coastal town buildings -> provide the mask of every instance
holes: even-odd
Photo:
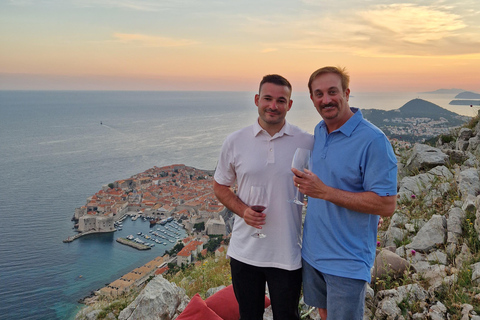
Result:
[[[438,121],[430,118],[410,117],[408,118],[400,118],[384,119],[384,124],[381,128],[387,136],[411,136],[425,139],[447,133],[453,128],[449,124],[448,120],[441,117]]]
[[[183,265],[187,265],[191,263],[192,263],[193,259],[198,256],[198,254],[202,252],[203,248],[203,242],[201,241],[193,240],[188,243],[181,251],[177,253],[177,265],[181,267]]]
[[[219,203],[214,194],[212,186],[213,180],[213,171],[202,170],[180,164],[163,167],[154,167],[129,178],[116,181],[103,187],[99,192],[88,198],[85,205],[76,209],[73,219],[77,222],[75,226],[79,233],[106,232],[115,231],[115,221],[122,219],[126,214],[136,218],[140,217],[151,220],[161,221],[170,217],[181,221],[189,233],[197,222],[206,222],[210,219],[214,219],[216,233],[220,229],[221,221],[218,217],[218,213],[222,211],[224,207]]]
[[[115,297],[140,289],[150,277],[162,274],[169,270],[168,264],[176,262],[177,266],[182,267],[197,261],[196,261],[200,253],[203,257],[207,255],[207,249],[203,249],[204,243],[209,241],[209,236],[203,236],[199,238],[187,237],[181,240],[184,245],[183,249],[175,256],[171,257],[167,254],[157,257],[154,259],[126,274],[102,288],[96,291],[96,295],[110,296]],[[227,246],[222,244],[215,252],[215,257],[225,256]]]
[[[78,232],[89,232],[93,231],[102,232],[108,232],[116,230],[114,226],[114,219],[112,214],[104,215],[88,215],[88,214],[79,218],[78,225]]]
[[[209,219],[205,225],[206,233],[208,235],[221,235],[225,236],[226,234],[226,225],[224,220],[222,216],[221,215],[217,215],[216,217]]]
[[[79,235],[67,240],[72,241],[80,235],[101,232],[113,232],[117,230],[120,222],[128,216],[133,220],[142,219],[153,224],[166,222],[175,219],[177,224],[181,224],[191,236],[176,241],[182,243],[184,247],[173,257],[168,256],[158,257],[146,264],[126,274],[97,291],[96,295],[106,295],[115,297],[139,289],[153,276],[164,273],[168,270],[168,264],[173,263],[180,267],[193,263],[198,262],[199,255],[207,256],[207,249],[203,246],[210,241],[209,235],[221,235],[228,238],[226,223],[221,214],[226,208],[216,199],[213,190],[213,171],[202,170],[178,164],[159,168],[155,167],[126,179],[115,181],[105,186],[95,194],[88,198],[85,205],[76,209],[73,219]],[[225,255],[227,246],[223,245],[215,251],[215,256]],[[204,223],[206,230],[196,230],[194,225]]]
[[[138,289],[151,277],[156,275],[161,274],[167,270],[166,264],[170,259],[170,255],[164,255],[154,259],[142,266],[137,268],[130,272],[126,274],[97,291],[97,295],[105,295],[115,297],[125,294]]]

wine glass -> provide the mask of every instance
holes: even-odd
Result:
[[[250,194],[249,201],[251,203],[250,208],[255,211],[258,212],[263,212],[266,208],[268,199],[267,198],[266,190],[264,186],[251,186],[250,190]],[[255,227],[255,232],[250,236],[257,238],[264,238],[267,236],[266,235],[262,233],[256,228]]]
[[[303,172],[305,168],[306,169],[311,169],[311,150],[307,149],[299,148],[297,148],[292,161],[292,168],[294,168]],[[303,206],[305,204],[299,198],[299,191],[297,187],[296,194],[296,195],[294,199],[289,201],[295,203],[295,204]]]

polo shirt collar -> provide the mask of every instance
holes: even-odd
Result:
[[[353,132],[355,129],[363,119],[363,116],[360,110],[361,109],[350,107],[351,111],[354,113],[352,117],[338,129],[330,133],[336,132],[340,132],[342,133],[346,136],[351,136]],[[322,121],[322,128],[323,126],[326,131],[326,125],[324,121]]]
[[[294,135],[292,125],[291,126],[286,120],[284,125],[279,132],[278,132],[272,137],[270,138],[280,137],[284,135]],[[257,136],[263,131],[267,132],[259,125],[258,120],[253,124],[253,130],[254,136]]]

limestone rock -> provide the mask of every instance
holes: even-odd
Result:
[[[468,304],[463,304],[462,306],[462,310],[461,312],[462,316],[461,320],[470,320],[469,313],[473,310],[473,306]]]
[[[472,282],[478,285],[480,285],[480,262],[474,263],[476,264],[471,265],[472,271]]]
[[[400,182],[398,195],[400,199],[406,198],[407,199],[411,199],[413,195],[418,195],[425,191],[426,191],[430,194],[432,192],[439,192],[436,190],[432,190],[432,185],[433,181],[440,179],[447,181],[452,179],[453,175],[447,167],[443,166],[439,166],[432,169],[426,173],[422,173],[412,177],[404,177]],[[433,199],[433,196],[428,197]]]
[[[431,219],[421,228],[417,234],[413,239],[411,243],[406,246],[407,249],[412,249],[421,252],[427,253],[437,246],[444,244],[446,236],[446,220],[444,216],[437,215],[433,215]]]
[[[168,281],[161,276],[156,276],[151,280],[133,302],[122,311],[119,316],[120,320],[172,320],[176,314],[184,310],[189,301],[188,297],[185,293],[184,289],[177,287],[175,284]]]
[[[374,282],[376,278],[382,279],[389,276],[395,279],[401,277],[410,267],[410,263],[406,260],[402,258],[395,253],[391,252],[390,250],[382,249],[376,256],[372,273],[372,282]]]
[[[447,308],[441,302],[437,302],[436,304],[431,307],[429,311],[430,311],[429,314],[431,320],[442,320],[446,319],[447,313]]]
[[[468,128],[461,128],[458,134],[458,136],[457,140],[459,140],[468,141],[473,135],[473,130]]]
[[[462,200],[464,200],[461,208],[466,212],[467,212],[471,213],[476,212],[478,205],[478,198],[471,194],[467,194],[467,196]]]
[[[375,319],[403,319],[405,318],[401,315],[401,311],[398,305],[402,301],[408,305],[412,305],[420,301],[424,301],[431,296],[427,291],[417,284],[410,284],[410,285],[399,287],[395,289],[379,291],[377,294],[377,300],[379,301],[375,315]]]
[[[476,215],[474,226],[475,231],[477,232],[477,236],[480,241],[480,210],[477,210]]]
[[[468,140],[468,144],[467,151],[469,151],[476,155],[479,154],[480,138],[478,135],[474,136]]]
[[[461,195],[465,198],[468,194],[472,195],[476,197],[480,192],[480,180],[478,172],[476,168],[470,168],[465,170],[461,171],[457,177],[458,189]]]
[[[95,320],[99,317],[98,316],[102,310],[98,309],[94,309],[92,306],[85,308],[76,314],[75,319],[76,320]]]
[[[455,259],[455,263],[456,267],[460,269],[464,264],[465,262],[470,260],[472,257],[472,255],[469,248],[468,248],[467,244],[464,243],[461,248],[461,252],[457,256]]]
[[[437,263],[444,265],[448,264],[447,263],[447,255],[443,252],[439,250],[429,253],[426,260],[430,262]]]
[[[217,292],[225,288],[225,286],[224,285],[214,288],[212,288],[208,289],[205,295],[206,297],[204,298],[207,298],[213,295]]]
[[[462,235],[462,226],[464,219],[465,221],[466,216],[465,212],[459,208],[455,207],[450,209],[448,213],[447,224],[447,243],[451,243],[458,244],[460,239]]]
[[[456,150],[465,151],[467,150],[469,143],[469,139],[473,136],[473,132],[471,129],[465,128],[461,128],[458,137],[456,141]]]
[[[402,241],[404,238],[408,233],[408,231],[404,229],[397,228],[390,225],[386,232],[384,233],[383,238],[383,245],[386,246],[395,246],[395,242],[398,241]]]
[[[433,168],[437,166],[445,165],[447,161],[448,156],[439,149],[423,144],[415,144],[413,151],[410,157],[407,161],[406,165],[406,169],[410,172],[414,172],[428,170]]]
[[[446,269],[445,265],[431,265],[423,272],[423,276],[434,289],[437,288],[443,283],[444,279],[447,275]]]

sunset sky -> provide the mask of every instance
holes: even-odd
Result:
[[[288,78],[296,91],[305,91],[309,75],[316,69],[326,65],[345,66],[351,75],[352,92],[407,91],[413,92],[455,87],[480,93],[480,0],[431,0],[406,2],[370,0],[239,0],[235,1],[187,0],[2,0],[0,6],[0,90],[204,90],[255,91],[263,74],[278,73]]]

